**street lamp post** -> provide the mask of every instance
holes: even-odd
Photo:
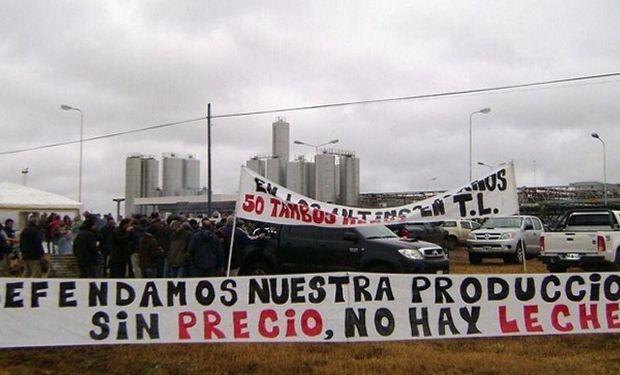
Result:
[[[27,185],[27,175],[29,171],[29,168],[27,167],[23,169],[22,168],[21,174],[22,172],[22,185],[25,186]]]
[[[117,205],[117,221],[119,222],[121,221],[120,212],[120,206],[121,202],[125,201],[127,199],[123,198],[114,198],[112,199]],[[125,213],[126,215],[128,214],[126,213]]]
[[[593,138],[597,139],[602,143],[603,147],[603,162],[604,182],[604,203],[606,206],[608,202],[607,195],[607,187],[606,166],[606,152],[605,143],[600,137],[597,133],[594,132],[590,134]]]
[[[483,162],[479,162],[481,161],[477,162],[477,165],[488,167],[489,169],[493,170],[494,167],[490,165]]]
[[[315,164],[316,162],[316,155],[318,155],[318,151],[319,147],[325,146],[331,144],[335,144],[339,142],[339,139],[334,139],[330,141],[322,144],[314,145],[316,144],[311,144],[297,140],[294,141],[294,144],[306,146],[315,148]],[[315,165],[315,188],[314,197],[315,199],[319,199],[320,194],[319,193],[319,184],[316,167]]]
[[[491,110],[491,108],[487,107],[480,110],[472,112],[469,117],[469,181],[472,181],[472,119],[473,115],[478,113],[485,114],[489,113]]]
[[[79,164],[79,173],[78,194],[78,201],[82,204],[82,174],[83,152],[83,114],[81,109],[64,104],[62,104],[60,109],[67,111],[73,110],[79,112],[80,116],[80,141]]]
[[[294,144],[307,146],[316,148],[315,149],[315,154],[319,155],[318,154],[318,149],[323,146],[329,145],[330,144],[334,144],[339,142],[339,139],[334,139],[330,141],[322,144],[317,145],[311,144],[297,140],[294,141]]]

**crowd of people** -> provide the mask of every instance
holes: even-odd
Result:
[[[228,216],[215,221],[207,217],[189,218],[183,215],[173,215],[163,219],[157,212],[148,216],[138,215],[123,219],[117,224],[112,215],[102,215],[85,212],[83,216],[79,215],[72,219],[68,216],[33,214],[29,217],[27,226],[16,236],[13,220],[7,219],[0,229],[0,277],[12,275],[26,277],[40,277],[49,271],[49,256],[74,254],[81,278],[123,278],[204,277],[223,275],[227,265],[230,242],[233,235],[233,216]],[[240,220],[234,233],[234,246],[231,269],[239,268],[238,250],[257,238],[250,235]],[[14,264],[20,264],[19,270],[15,270]]]

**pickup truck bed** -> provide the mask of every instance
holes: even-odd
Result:
[[[597,244],[597,234],[618,231],[620,227],[620,211],[601,209],[594,210],[576,210],[567,212],[560,220],[554,231],[543,233],[540,238],[541,252],[539,258],[547,267],[550,272],[563,272],[570,267],[579,267],[588,271],[601,270],[607,270],[609,266],[605,259],[605,251],[599,251]]]

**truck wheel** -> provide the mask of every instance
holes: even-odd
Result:
[[[506,262],[506,263],[519,264],[523,263],[523,259],[525,251],[524,248],[522,241],[521,243],[520,241],[514,253],[510,256],[510,262]]]
[[[454,236],[448,236],[446,240],[446,246],[449,251],[454,250],[458,245],[458,239]]]
[[[548,264],[547,266],[547,270],[552,273],[562,273],[566,272],[567,268],[567,267],[555,264]]]
[[[273,270],[271,266],[267,263],[263,261],[257,261],[250,264],[245,267],[244,268],[243,274],[246,275],[268,275],[273,273]]]
[[[482,262],[482,256],[479,254],[473,253],[469,253],[469,260],[470,264],[481,264]]]

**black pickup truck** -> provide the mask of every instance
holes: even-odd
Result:
[[[449,273],[449,262],[444,249],[435,244],[409,239],[401,239],[385,226],[374,226],[343,228],[328,228],[309,226],[288,226],[281,225],[270,228],[268,238],[254,242],[240,250],[241,265],[239,275],[246,275],[293,273],[305,273],[347,271],[389,273]]]

